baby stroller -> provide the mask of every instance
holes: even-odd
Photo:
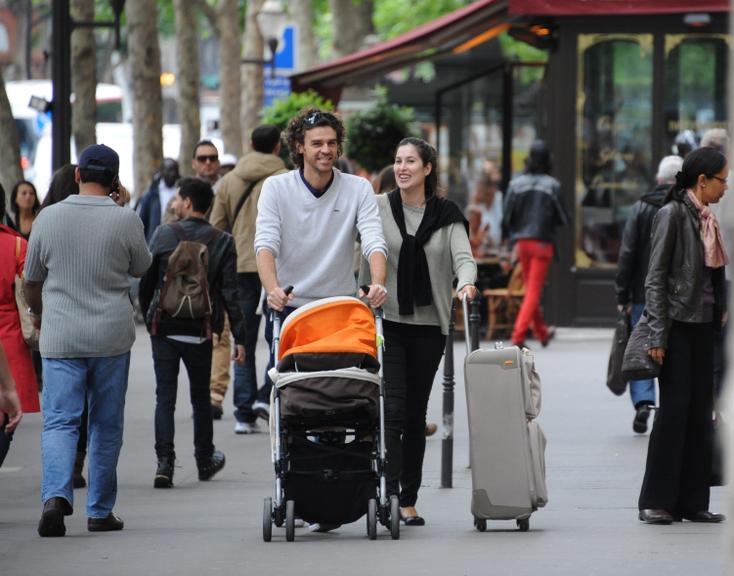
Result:
[[[271,541],[273,524],[279,527],[285,523],[287,541],[294,541],[296,516],[309,524],[338,525],[354,522],[366,514],[368,538],[377,539],[377,521],[389,528],[393,539],[399,539],[399,505],[397,496],[387,498],[385,481],[384,394],[382,379],[382,322],[381,309],[373,313],[365,303],[353,297],[336,297],[319,300],[299,308],[286,319],[281,328],[280,315],[273,315],[273,347],[276,366],[269,372],[274,384],[271,399],[271,440],[275,477],[275,498],[265,498],[263,513],[263,540]]]

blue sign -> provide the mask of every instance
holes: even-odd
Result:
[[[271,77],[269,71],[266,71],[264,75],[264,88],[263,107],[270,107],[275,100],[288,97],[291,91],[290,86],[290,79],[285,76],[279,76]]]
[[[276,72],[293,72],[296,68],[295,30],[295,26],[289,25],[283,29],[282,37],[279,41],[279,45],[275,57],[275,62]],[[270,64],[265,66],[265,74],[267,75],[272,67]]]

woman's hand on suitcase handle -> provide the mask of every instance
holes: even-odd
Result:
[[[462,301],[465,295],[469,301],[471,301],[477,297],[478,292],[476,286],[471,284],[467,284],[457,291],[456,295],[458,300]]]
[[[293,286],[288,286],[282,289],[280,286],[276,286],[273,290],[268,293],[267,300],[268,307],[273,310],[282,311],[285,306],[287,306],[288,302],[293,299]]]
[[[648,353],[653,360],[654,361],[662,366],[664,360],[665,354],[665,348],[661,347],[655,347],[647,350]]]
[[[387,299],[387,290],[382,284],[373,284],[371,285],[364,285],[360,287],[360,292],[359,294],[361,298],[366,298],[371,306],[376,309],[381,307]]]

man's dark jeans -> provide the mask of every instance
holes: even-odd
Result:
[[[264,383],[258,392],[257,396],[257,400],[268,403],[270,402],[270,394],[272,389],[273,383],[267,373],[275,364],[275,360],[273,354],[272,344],[273,336],[273,324],[270,317],[271,313],[265,300],[262,307],[266,321],[264,335],[269,347],[269,361],[265,372]],[[283,321],[293,312],[298,308],[293,307],[285,307],[281,313],[281,321]]]
[[[239,303],[244,317],[246,332],[245,344],[246,362],[242,365],[235,364],[234,371],[233,400],[235,407],[235,417],[237,421],[251,423],[257,419],[252,410],[252,405],[258,395],[255,356],[260,321],[260,317],[256,312],[261,292],[261,284],[257,273],[237,273]]]
[[[197,463],[207,462],[214,452],[209,382],[210,382],[212,355],[212,341],[208,340],[200,344],[185,343],[160,336],[151,336],[156,383],[155,438],[155,450],[158,458],[175,457],[174,442],[175,427],[174,417],[180,361],[183,360],[190,382],[190,396],[193,409],[193,419],[195,456]]]

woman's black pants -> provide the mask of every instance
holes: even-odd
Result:
[[[713,323],[686,323],[674,321],[670,329],[665,357],[659,378],[660,403],[649,442],[646,469],[639,500],[639,509],[664,509],[675,515],[692,513],[708,510],[709,503],[711,466],[713,393]]]
[[[422,477],[422,468],[426,443],[425,432],[427,406],[432,385],[445,347],[446,339],[438,326],[420,326],[384,321],[385,349],[383,359],[383,372],[385,388],[386,479],[388,495],[399,495],[400,505],[404,507],[415,505]]]

